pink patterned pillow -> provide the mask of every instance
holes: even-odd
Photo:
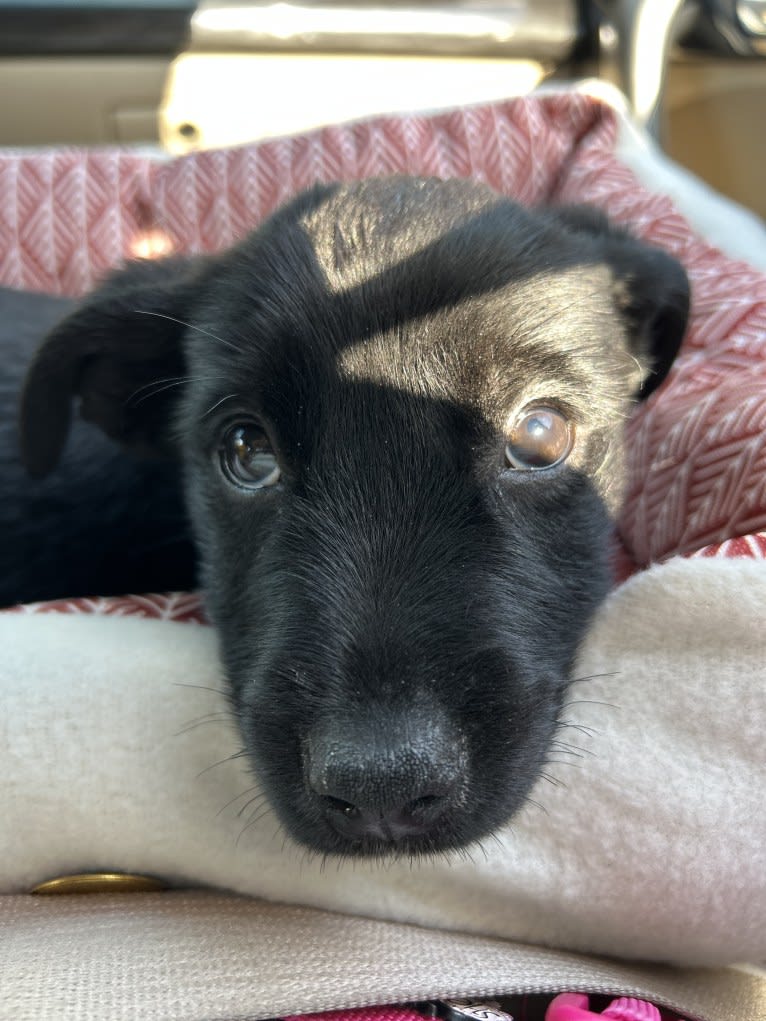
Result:
[[[615,157],[616,119],[608,108],[581,94],[529,98],[428,116],[385,117],[235,149],[202,153],[167,162],[154,161],[122,151],[83,152],[71,151],[0,155],[0,283],[62,294],[83,294],[104,271],[130,256],[219,250],[247,232],[290,195],[315,182],[397,173],[475,177],[525,203],[586,202],[597,204],[641,237],[670,251],[685,263],[693,284],[691,328],[673,372],[663,387],[638,409],[629,427],[630,492],[619,528],[629,563],[641,565],[679,553],[686,554],[708,547],[708,554],[766,556],[766,276],[726,257],[696,236],[668,199],[649,193]],[[752,535],[745,547],[725,546],[729,539]]]

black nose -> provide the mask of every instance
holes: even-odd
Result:
[[[430,719],[424,728],[402,725],[400,721],[378,719],[366,724],[355,722],[342,728],[336,724],[317,728],[308,741],[306,769],[308,784],[326,819],[337,833],[352,840],[373,839],[378,842],[395,843],[405,838],[425,835],[459,802],[464,773],[464,757],[449,728]]]

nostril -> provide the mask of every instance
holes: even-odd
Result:
[[[416,798],[404,805],[401,811],[401,818],[409,821],[412,825],[421,827],[434,824],[444,813],[449,803],[450,799],[448,794],[427,795]]]
[[[415,799],[404,806],[404,810],[413,814],[419,811],[426,811],[443,803],[445,799],[441,796],[437,795],[427,795]]]
[[[352,819],[357,818],[360,813],[359,808],[350,802],[332,796],[324,795],[320,795],[322,801],[327,809],[335,813],[339,813],[347,818]]]

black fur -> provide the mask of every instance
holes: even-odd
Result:
[[[464,845],[495,829],[521,806],[548,755],[577,647],[609,584],[608,543],[622,488],[622,431],[631,403],[661,382],[680,344],[688,310],[688,283],[676,261],[631,239],[593,211],[574,209],[530,212],[474,183],[395,179],[316,189],[292,202],[238,247],[217,258],[134,265],[114,277],[50,334],[28,375],[22,411],[24,460],[36,476],[51,472],[65,443],[72,397],[80,397],[82,414],[129,448],[157,451],[181,464],[209,611],[217,628],[234,706],[256,774],[288,832],[313,849],[353,854],[418,853]],[[521,408],[537,402],[559,408],[575,426],[575,448],[564,463],[543,471],[512,470],[503,459],[508,423]],[[257,421],[268,435],[281,467],[280,484],[255,493],[228,483],[221,469],[221,439],[233,421]],[[15,565],[6,598],[42,590]],[[161,461],[159,493],[173,497],[175,462]],[[62,525],[37,507],[40,542]],[[87,524],[94,495],[89,483],[74,517]],[[167,566],[166,588],[189,582],[177,564]],[[171,535],[183,532],[175,505]]]
[[[43,335],[75,308],[75,302],[0,288],[0,494],[0,606],[77,595],[93,596],[194,587],[194,557],[180,487],[180,470],[175,462],[128,457],[101,432],[82,421],[74,421],[66,450],[56,469],[43,479],[31,479],[19,456],[18,403],[22,380]],[[34,421],[44,428],[59,429],[62,447],[66,436],[66,426],[51,422],[49,406],[33,411]]]

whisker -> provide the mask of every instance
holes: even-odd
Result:
[[[437,857],[441,858],[447,866],[448,868],[452,868],[454,863],[446,850],[441,850],[443,851],[437,852]]]
[[[459,848],[459,853],[461,858],[465,861],[467,860],[472,866],[476,866],[476,862],[469,849],[470,848]]]
[[[219,717],[223,715],[228,715],[227,711],[223,709],[218,710],[214,710],[208,713],[202,714],[187,721],[185,725],[192,725],[215,717]]]
[[[198,779],[211,770],[219,766],[245,756],[249,753],[244,749],[224,758],[206,767],[197,774],[196,775],[195,779]]]
[[[480,840],[475,844],[481,852],[486,863],[490,859],[487,851],[482,841]]]
[[[125,401],[125,407],[134,407],[146,400],[168,389],[191,382],[203,382],[224,377],[216,376],[202,376],[198,377],[188,376],[177,376],[154,379],[136,389]]]
[[[187,688],[192,688],[202,690],[210,691],[222,696],[226,697],[228,693],[221,689],[208,686],[184,682],[172,682],[174,686],[179,686]]]
[[[582,705],[596,705],[610,708],[618,710],[622,707],[615,704],[599,700],[577,699],[579,700],[567,700],[567,706]]]
[[[497,846],[501,851],[505,850],[503,843],[499,836],[496,832],[489,833],[490,839],[493,839]]]
[[[254,785],[237,795],[222,806],[222,808],[216,813],[216,817],[220,816],[226,809],[240,799],[259,787],[259,785]]]
[[[562,765],[570,769],[584,769],[583,763],[574,761],[567,759],[563,760],[552,757],[545,760],[547,765]]]
[[[231,723],[231,715],[224,711],[218,712],[189,723],[175,733],[175,737],[181,736],[197,729],[205,724],[214,723]]]
[[[169,381],[153,381],[153,383],[140,389],[148,391],[136,400],[136,396],[139,391],[131,395],[125,403],[125,407],[136,407],[140,404],[149,399],[175,387],[185,384],[194,380],[188,377],[179,378]],[[159,382],[164,382],[165,385],[160,386]],[[155,389],[150,389],[149,386],[155,386]]]
[[[280,822],[272,835],[272,841],[275,841],[281,832],[283,833],[283,838],[282,847],[283,853],[285,850],[288,837],[286,832]]]
[[[223,397],[214,404],[200,417],[200,422],[209,415],[224,403],[229,400],[230,400],[239,396],[236,392]]]
[[[540,771],[539,776],[548,783],[557,788],[567,789],[567,785],[556,777],[544,771]]]
[[[252,804],[255,806],[254,811],[257,809],[267,796],[265,792],[260,791],[247,801],[240,809],[237,813],[237,818],[241,818]]]
[[[175,317],[166,314],[148,310],[138,310],[133,310],[135,314],[142,314],[170,321],[210,337],[241,355],[245,353],[243,349],[234,344],[230,341],[200,327]]]
[[[581,759],[587,756],[593,758],[597,757],[595,752],[590,749],[581,748],[577,746],[557,740],[551,741],[551,748],[561,752],[575,757]]]
[[[594,728],[564,720],[560,720],[557,725],[560,727],[570,728],[576,730],[588,737],[593,738],[600,734],[600,732]]]
[[[166,377],[158,379],[154,379],[136,389],[126,401],[126,405],[130,405],[132,401],[145,391],[161,384],[172,383],[180,383],[192,381],[193,377],[185,376],[178,376],[174,377]]]
[[[546,808],[539,802],[529,797],[525,797],[525,802],[534,806],[541,810],[547,817],[549,814]]]
[[[572,679],[567,682],[569,686],[584,683],[598,679],[611,678],[615,677],[619,675],[619,671],[610,671],[612,672],[607,672],[589,675],[586,675]]]

